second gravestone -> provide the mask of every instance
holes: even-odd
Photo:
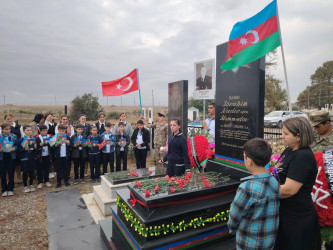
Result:
[[[229,165],[239,167],[245,169],[243,158],[242,148],[245,142],[250,139],[255,137],[259,137],[263,138],[264,110],[265,76],[265,61],[264,57],[249,64],[241,66],[232,70],[221,70],[221,66],[225,60],[228,47],[226,43],[217,46],[216,77],[216,114],[215,145],[216,161]]]

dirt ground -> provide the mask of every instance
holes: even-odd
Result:
[[[34,192],[26,193],[23,192],[23,184],[17,184],[16,174],[15,177],[15,181],[14,196],[10,197],[4,197],[0,196],[0,250],[36,249],[43,250],[48,248],[47,216],[46,213],[47,208],[46,197],[46,192],[51,192],[76,188],[83,194],[92,193],[93,191],[93,185],[100,185],[100,183],[92,183],[88,174],[85,184],[72,185],[68,187],[63,186],[60,188],[56,188],[56,178],[49,179],[53,186],[50,188],[45,187],[38,189]],[[129,160],[128,165],[129,169],[135,168],[135,163],[133,160]],[[152,157],[147,157],[147,166],[152,166]],[[34,180],[34,186],[37,186],[37,180]],[[74,177],[73,166],[71,176]],[[71,178],[70,183],[73,183],[73,178]]]

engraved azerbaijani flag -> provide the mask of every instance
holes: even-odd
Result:
[[[54,146],[56,143],[58,139],[58,134],[54,135],[49,141],[49,145],[51,146]]]
[[[24,148],[29,145],[29,141],[28,137],[24,137],[24,139],[21,144],[22,147]]]
[[[262,57],[277,47],[281,44],[280,40],[276,0],[274,0],[261,11],[252,17],[241,22],[239,22],[234,25],[229,37],[227,57],[225,62],[221,65],[221,69],[226,70],[230,70],[234,68],[254,61]]]

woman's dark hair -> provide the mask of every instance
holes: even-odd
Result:
[[[179,119],[174,118],[169,122],[174,121],[176,122],[178,126],[181,126],[181,123]],[[180,133],[182,133],[181,127],[179,130]]]
[[[315,140],[313,130],[311,125],[307,119],[303,117],[291,117],[283,122],[283,126],[286,128],[295,136],[299,135],[300,140],[299,143],[299,148],[303,148],[307,147],[312,144],[312,142]]]
[[[272,154],[272,149],[270,145],[263,139],[259,138],[253,138],[246,142],[243,147],[243,151],[245,155],[246,156],[251,159],[252,159],[254,163],[258,166],[260,166],[264,167],[270,160],[270,158]]]
[[[3,123],[1,126],[2,131],[3,130],[7,127],[11,127],[12,126],[8,123]]]
[[[40,122],[44,117],[44,115],[42,114],[36,114],[33,120],[35,122],[38,124],[40,123]]]

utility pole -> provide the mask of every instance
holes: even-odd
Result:
[[[309,87],[307,88],[308,90],[308,111],[310,109],[309,106],[310,108],[309,103]]]

